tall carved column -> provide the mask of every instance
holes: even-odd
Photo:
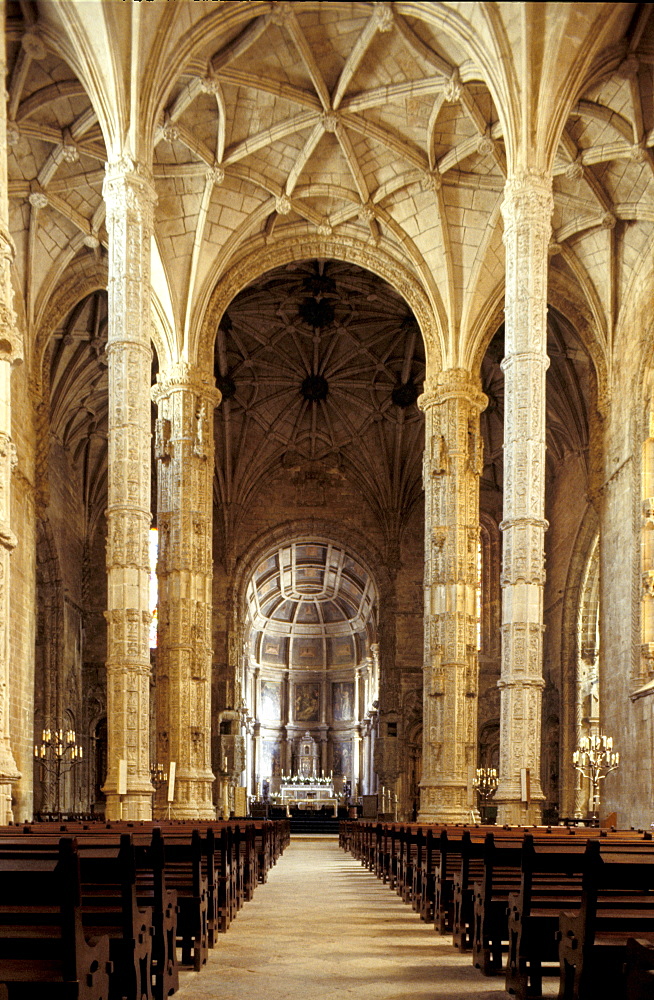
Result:
[[[20,780],[21,775],[16,764],[10,740],[10,650],[9,636],[10,614],[10,555],[16,544],[16,539],[10,525],[11,473],[16,460],[15,447],[11,438],[11,367],[22,360],[20,338],[16,324],[11,283],[11,267],[15,249],[9,231],[6,123],[6,104],[3,100],[0,104],[0,358],[0,825],[6,825],[13,820],[12,803],[12,785]],[[5,2],[0,2],[0,27],[2,35],[0,58],[4,80],[6,73],[5,33]]]
[[[157,712],[158,752],[166,761],[176,761],[176,783],[172,813],[175,818],[210,819],[216,817],[211,794],[214,777],[211,768],[212,562],[212,489],[214,462],[213,412],[221,397],[211,376],[181,363],[160,375],[152,394],[158,408],[155,448],[158,476],[157,522],[159,531],[159,642],[157,656]]]
[[[648,404],[647,421],[647,436],[642,447],[642,498],[641,545],[641,672],[637,680],[638,684],[651,684],[654,678],[654,401],[650,399]]]
[[[487,402],[476,381],[464,370],[443,371],[434,387],[420,397],[419,404],[425,413],[425,447],[423,473],[425,496],[425,632],[423,762],[419,821],[424,822],[459,822],[469,819],[468,788],[470,769],[476,765],[478,668],[477,621],[479,574],[479,479],[483,464],[479,417]]]
[[[498,807],[498,822],[514,824],[539,821],[544,796],[540,784],[542,671],[544,560],[544,533],[548,526],[544,516],[545,464],[545,382],[548,365],[546,328],[548,251],[553,205],[551,176],[526,172],[507,181],[503,206],[506,258],[505,357],[501,364],[505,375],[504,492],[502,600],[502,646],[500,748],[500,781],[495,797]],[[529,801],[523,800],[522,771],[528,772],[530,788]]]
[[[127,158],[108,164],[104,189],[109,247],[109,319],[107,348],[109,384],[108,451],[109,456],[107,570],[108,575],[107,646],[108,768],[105,786],[108,818],[140,819],[151,818],[152,792],[149,752],[149,626],[151,618],[149,607],[150,450],[151,432],[150,401],[151,346],[150,248],[155,196],[149,171]],[[127,776],[126,795],[120,796],[119,761],[126,761]]]

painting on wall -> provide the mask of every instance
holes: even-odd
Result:
[[[281,683],[278,681],[263,680],[261,683],[261,704],[260,717],[262,722],[275,722],[281,720]]]
[[[295,685],[294,692],[294,717],[295,721],[304,722],[318,722],[320,715],[320,682],[303,682]]]
[[[354,682],[336,682],[332,684],[332,713],[333,721],[350,721],[354,719]]]
[[[350,741],[334,741],[332,749],[333,769],[334,776],[340,776],[346,778],[351,777],[352,771],[352,750]]]
[[[262,778],[267,779],[274,777],[280,774],[280,745],[277,741],[263,739],[262,744],[261,767]]]

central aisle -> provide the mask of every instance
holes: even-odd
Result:
[[[220,937],[202,973],[181,972],[179,1000],[388,1000],[457,1000],[474,996],[486,1000],[509,999],[503,988],[503,978],[487,979],[472,967],[470,956],[461,956],[451,946],[451,938],[440,938],[416,913],[349,855],[339,849],[336,838],[294,839],[270,873],[268,883],[257,887],[253,900],[244,905],[227,933]],[[546,981],[546,993],[556,996],[558,983]]]

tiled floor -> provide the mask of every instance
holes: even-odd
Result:
[[[295,839],[269,875],[268,883],[257,888],[254,899],[242,908],[226,935],[221,935],[202,973],[182,972],[178,1000],[380,1000],[457,1000],[470,997],[510,1000],[503,988],[503,978],[486,978],[473,968],[469,956],[462,956],[451,947],[451,938],[441,938],[392,892],[338,847],[336,838]],[[559,981],[546,980],[546,995],[556,996]]]

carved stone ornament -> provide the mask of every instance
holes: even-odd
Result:
[[[29,58],[36,61],[40,61],[44,59],[46,55],[46,48],[42,40],[36,32],[32,31],[28,31],[23,36],[21,40],[21,44],[24,51]]]
[[[436,169],[430,171],[425,171],[421,180],[421,186],[424,191],[432,191],[436,193],[442,189],[442,176],[438,170]]]
[[[221,86],[219,78],[209,73],[208,75],[200,79],[200,89],[205,93],[212,95],[219,95],[221,92]]]
[[[225,172],[224,168],[218,165],[215,165],[206,169],[205,178],[207,182],[212,184],[215,186],[219,186],[225,181]]]
[[[458,70],[455,69],[452,75],[447,82],[444,88],[443,96],[445,101],[449,103],[454,103],[459,101],[463,93],[463,85]]]
[[[271,22],[280,27],[286,27],[294,16],[292,3],[287,0],[277,0],[272,6],[269,16]]]
[[[367,203],[361,205],[358,213],[360,218],[365,222],[370,223],[375,217],[375,211],[373,205],[369,202],[365,202]]]
[[[324,112],[321,117],[321,123],[325,131],[329,133],[335,133],[340,123],[340,119],[338,113],[333,111]]]
[[[79,151],[76,145],[71,142],[65,142],[61,147],[61,157],[64,162],[71,163],[76,163],[79,159]]]
[[[494,143],[489,133],[479,136],[476,145],[477,154],[484,156],[489,155],[494,151]]]
[[[7,145],[10,147],[15,147],[20,140],[20,130],[16,123],[9,121],[6,127],[6,133]]]
[[[171,452],[170,449],[170,420],[162,418],[157,418],[155,425],[155,441],[154,456],[157,461],[169,461]]]
[[[37,191],[31,192],[28,199],[31,206],[35,209],[42,209],[48,206],[48,199],[45,193]]]
[[[581,155],[580,155],[566,167],[565,176],[570,180],[580,180],[583,176],[584,170]]]
[[[278,214],[284,216],[289,215],[292,209],[292,204],[290,198],[284,194],[275,198],[275,209]]]
[[[394,16],[391,2],[375,2],[372,15],[376,28],[379,32],[386,33],[392,29],[394,22]]]

